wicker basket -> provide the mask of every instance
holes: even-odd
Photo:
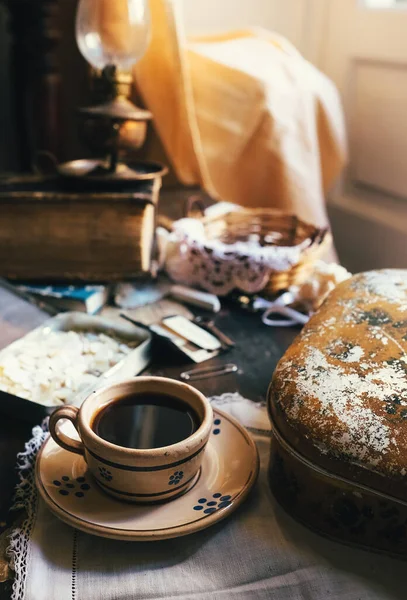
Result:
[[[332,238],[328,228],[320,228],[306,223],[294,215],[274,209],[242,209],[219,216],[202,218],[208,239],[217,239],[225,243],[229,244],[239,241],[247,241],[252,236],[258,236],[259,243],[263,246],[275,245],[288,247],[297,246],[309,238],[309,244],[303,252],[299,263],[287,271],[277,272],[272,273],[264,293],[273,295],[294,285],[298,285],[306,281],[313,269],[315,263],[330,247],[332,243]]]

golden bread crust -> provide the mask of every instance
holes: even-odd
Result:
[[[388,491],[390,479],[403,487],[407,478],[407,270],[384,270],[360,274],[338,286],[310,321],[278,364],[270,387],[269,408],[272,420],[289,443],[309,459],[344,476],[371,483]]]

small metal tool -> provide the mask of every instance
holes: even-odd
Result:
[[[263,310],[265,311],[262,316],[263,323],[268,326],[283,327],[289,327],[295,325],[305,325],[309,320],[309,315],[305,315],[296,310],[292,309],[289,305],[293,303],[294,299],[293,295],[289,292],[286,292],[272,302],[259,297],[254,301],[253,308],[256,310]],[[284,318],[274,318],[273,316],[279,316]]]
[[[185,381],[193,381],[207,379],[215,377],[223,376],[229,374],[238,372],[238,367],[234,364],[228,364],[222,365],[209,367],[201,369],[196,369],[189,371],[181,373],[180,377]]]
[[[256,295],[252,296],[244,295],[233,296],[233,301],[239,305],[242,309],[252,313],[262,313],[262,320],[265,325],[277,327],[289,327],[297,325],[304,325],[310,320],[310,315],[304,314],[290,307],[294,302],[294,295],[290,292],[285,292],[273,301],[261,297]]]
[[[194,323],[198,325],[212,334],[218,339],[221,344],[222,350],[226,351],[234,347],[235,347],[235,342],[220,330],[215,324],[213,320],[200,316],[196,316],[193,320]]]

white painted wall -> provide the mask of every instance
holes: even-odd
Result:
[[[191,34],[223,30],[250,25],[261,25],[268,28],[273,28],[274,12],[274,0],[184,0],[184,10],[187,29]]]
[[[285,36],[298,47],[302,45],[305,33],[304,28],[306,21],[306,8],[309,0],[180,0],[184,5],[185,24],[188,35],[203,34],[253,26],[257,26],[276,31]]]

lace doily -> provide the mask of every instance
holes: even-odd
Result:
[[[256,235],[247,242],[237,242],[233,244],[226,244],[218,240],[206,240],[203,223],[195,219],[182,219],[175,223],[172,233],[158,227],[157,234],[160,256],[160,266],[176,282],[191,286],[198,286],[219,296],[226,295],[235,289],[248,293],[257,293],[266,286],[272,273],[286,271],[299,263],[302,253],[311,244],[309,239],[296,246],[291,247],[277,246],[260,246]]]
[[[17,455],[17,463],[16,467],[19,477],[19,482],[17,486],[14,499],[14,503],[11,510],[25,510],[27,517],[20,528],[16,528],[12,533],[10,537],[10,541],[7,553],[10,559],[10,566],[15,573],[13,585],[13,600],[24,597],[24,591],[27,573],[27,559],[32,528],[34,524],[37,511],[37,507],[38,497],[35,482],[35,467],[36,457],[43,443],[48,436],[48,419],[45,420],[43,426],[38,426],[33,429],[33,437],[25,446],[25,450]]]

